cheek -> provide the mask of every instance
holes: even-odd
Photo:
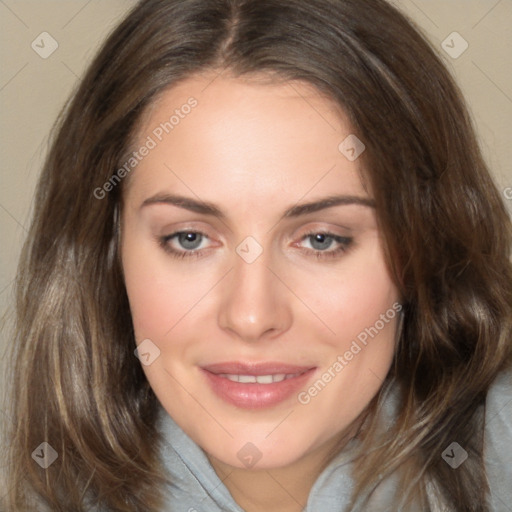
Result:
[[[321,340],[317,348],[322,354],[322,371],[315,382],[300,396],[300,402],[320,416],[330,417],[331,428],[337,429],[347,425],[359,415],[381,386],[389,370],[394,355],[397,323],[399,318],[399,293],[390,276],[379,243],[365,245],[367,250],[358,252],[349,257],[330,275],[316,275],[315,286],[303,286],[299,292],[311,305],[321,322],[317,321],[311,334],[313,338]],[[309,326],[302,324],[301,333],[312,327],[312,321]]]
[[[170,302],[172,295],[167,293],[163,282],[153,276],[153,270],[144,264],[140,264],[138,260],[127,257],[124,263],[125,280],[135,333],[137,340],[148,337],[156,337],[159,333],[163,333],[166,327],[167,331],[172,325],[172,313],[173,307],[178,305]]]
[[[350,255],[332,272],[315,276],[314,287],[311,279],[297,281],[308,284],[296,289],[311,307],[327,329],[322,329],[326,334],[323,338],[327,344],[338,350],[347,350],[351,342],[363,333],[360,338],[364,340],[364,333],[378,322],[378,330],[382,331],[380,339],[391,336],[396,312],[393,308],[394,303],[395,308],[400,295],[390,276],[379,244],[376,238],[374,244],[367,244],[367,250]],[[323,324],[316,322],[320,329]],[[385,317],[383,323],[381,315]]]
[[[128,235],[123,246],[123,268],[134,328],[137,341],[148,337],[157,340],[162,340],[187,313],[199,299],[203,288],[207,289],[206,284],[182,272],[172,271],[168,255],[151,242],[133,243]]]

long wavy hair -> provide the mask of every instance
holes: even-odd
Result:
[[[16,284],[16,314],[12,334],[11,397],[7,510],[41,510],[42,503],[53,511],[84,511],[96,505],[115,511],[161,511],[166,475],[161,463],[156,422],[159,404],[134,354],[135,340],[118,251],[118,209],[122,207],[122,183],[100,200],[93,193],[113,177],[130,147],[138,122],[160,93],[196,73],[214,71],[247,78],[265,76],[274,81],[303,80],[339,104],[366,148],[360,159],[374,195],[388,266],[402,295],[405,315],[393,366],[374,401],[362,437],[363,456],[356,460],[353,506],[372,493],[383,478],[397,471],[401,479],[405,505],[433,511],[432,495],[452,510],[485,512],[488,490],[483,459],[483,417],[487,390],[498,373],[511,365],[512,287],[510,220],[481,154],[466,104],[442,60],[413,23],[385,0],[145,0],[138,3],[105,42],[55,126],[51,145],[37,188],[31,226],[21,256]],[[377,413],[392,382],[400,391],[396,420],[389,429],[379,428]],[[455,472],[440,456],[454,438],[472,455]],[[58,459],[44,471],[32,460],[31,453],[45,440],[58,452]]]

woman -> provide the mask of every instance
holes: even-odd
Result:
[[[460,91],[427,42],[397,10],[382,0],[253,1],[249,0],[175,1],[151,0],[140,2],[104,44],[63,117],[39,183],[32,226],[20,261],[13,377],[13,419],[9,510],[96,510],[283,511],[408,510],[503,510],[510,442],[506,400],[511,391],[511,224],[481,155]]]

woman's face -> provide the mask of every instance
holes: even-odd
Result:
[[[149,382],[164,408],[194,441],[208,453],[226,464],[242,468],[256,464],[260,468],[283,467],[321,448],[341,434],[357,419],[382,385],[393,358],[399,296],[385,265],[382,242],[371,198],[360,181],[360,146],[350,137],[352,131],[331,103],[305,84],[265,85],[212,76],[191,78],[168,90],[145,116],[136,147],[138,164],[129,177],[122,218],[122,261],[141,363]]]

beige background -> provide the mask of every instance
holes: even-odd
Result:
[[[135,2],[131,0],[0,0],[0,23],[2,43],[0,47],[1,73],[0,77],[1,139],[2,167],[0,177],[0,314],[6,313],[12,305],[12,284],[21,245],[28,225],[35,183],[46,151],[49,132],[56,116],[105,37]],[[394,4],[405,11],[418,24],[441,54],[456,77],[469,102],[484,152],[509,207],[512,212],[512,174],[509,163],[512,159],[511,129],[512,99],[512,73],[510,67],[510,49],[512,45],[512,0],[393,0]],[[30,45],[43,32],[48,32],[58,43],[58,49],[46,59],[41,58]],[[440,46],[455,30],[470,46],[457,58],[450,57]],[[4,352],[8,342],[7,330],[1,331],[0,352],[0,376],[5,362]],[[448,38],[449,43],[458,51],[462,40]],[[5,327],[10,327],[10,315],[5,317]]]

